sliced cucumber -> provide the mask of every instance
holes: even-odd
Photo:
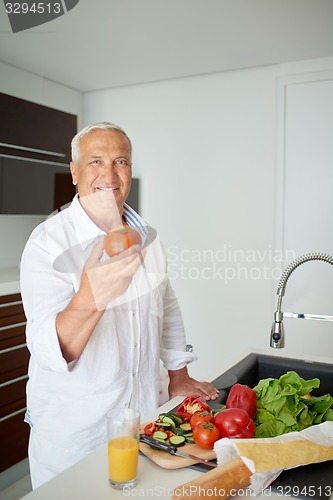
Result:
[[[165,429],[169,429],[171,428],[171,424],[167,422],[161,421],[163,422],[156,422],[156,427]]]
[[[176,436],[171,436],[169,440],[171,445],[174,446],[179,447],[185,445],[186,441],[185,437],[178,435],[174,435]]]
[[[166,432],[158,430],[160,431],[154,431],[153,437],[154,439],[166,441],[167,437],[168,439],[168,434]]]
[[[183,423],[179,425],[179,428],[183,430],[183,431],[190,432],[191,430],[191,425],[187,422],[185,423]]]
[[[192,436],[184,436],[186,441],[186,443],[191,444],[195,444],[195,442]]]
[[[174,413],[171,413],[171,412],[166,415],[168,416],[172,419],[173,419],[176,425],[177,426],[184,422],[183,421],[182,417],[181,417],[178,415]]]
[[[180,435],[181,436],[185,434],[187,432],[183,430],[178,427],[175,428],[172,429],[172,430],[176,435]]]
[[[170,425],[168,426],[174,427],[172,428],[176,427],[176,424],[173,419],[168,416],[164,416],[162,419],[162,422],[168,424]]]

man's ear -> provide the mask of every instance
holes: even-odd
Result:
[[[76,165],[72,162],[70,162],[70,170],[72,177],[72,182],[75,187],[77,184],[77,180]]]

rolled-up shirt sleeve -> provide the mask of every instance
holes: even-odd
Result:
[[[48,249],[45,234],[42,233],[28,242],[22,255],[20,270],[20,279],[21,293],[27,322],[26,331],[27,345],[29,350],[42,369],[58,371],[68,371],[73,367],[73,363],[69,364],[64,360],[60,347],[56,327],[56,315],[65,308],[73,295],[73,282],[68,273],[61,272],[54,269],[54,259]]]
[[[160,352],[161,359],[165,368],[168,370],[178,370],[197,359],[196,353],[186,351],[186,339],[183,321],[178,302],[170,283],[168,279],[164,295],[163,302],[164,309],[162,338]]]

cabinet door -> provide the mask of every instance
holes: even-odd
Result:
[[[25,333],[26,319],[24,313],[20,293],[0,297],[0,434],[1,438],[0,455],[0,472],[8,468],[27,457],[29,426],[24,421],[24,415],[26,407],[26,388],[29,354],[25,341]]]
[[[75,194],[75,188],[72,183],[69,167],[71,156],[70,148],[72,139],[77,131],[77,116],[0,93],[0,199],[0,213],[5,214],[34,214],[47,215],[59,209],[72,200]]]
[[[66,164],[70,163],[70,143],[77,130],[77,116],[67,113],[1,93],[0,94],[0,107],[1,111],[0,120],[0,154],[19,157],[30,158],[51,162]]]

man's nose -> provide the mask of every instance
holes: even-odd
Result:
[[[102,171],[101,173],[104,178],[110,181],[112,181],[116,179],[117,177],[117,171],[115,166],[113,162],[105,162],[103,166]]]

